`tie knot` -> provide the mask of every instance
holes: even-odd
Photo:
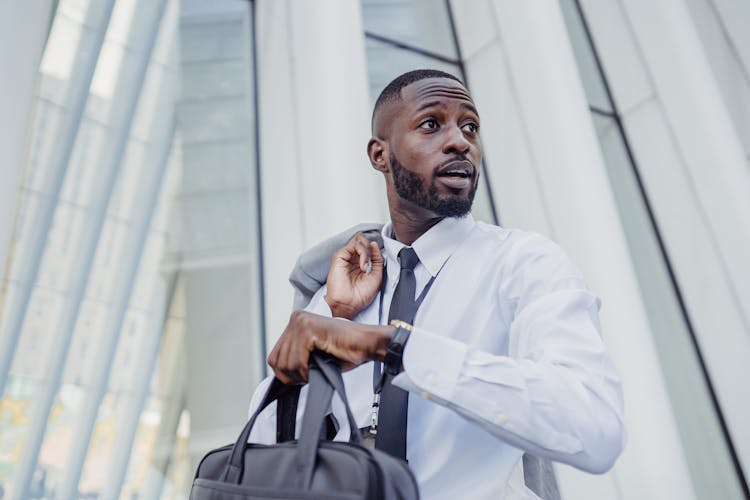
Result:
[[[413,271],[416,266],[420,262],[416,253],[413,248],[409,247],[405,247],[400,250],[399,255],[400,264],[402,269],[408,269]]]

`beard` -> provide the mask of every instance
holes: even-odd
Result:
[[[478,183],[479,172],[476,170],[476,178],[468,193],[464,194],[439,194],[436,183],[436,177],[434,173],[428,181],[416,173],[403,166],[397,159],[393,153],[389,155],[395,191],[400,197],[434,213],[442,217],[461,217],[467,215],[471,210]]]

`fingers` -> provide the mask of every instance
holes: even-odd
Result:
[[[282,383],[287,384],[295,383],[294,382],[288,369],[287,357],[288,351],[288,342],[283,333],[279,340],[274,347],[269,355],[267,360],[275,375]]]
[[[376,241],[369,242],[371,252],[370,255],[371,260],[373,269],[382,269],[384,266],[384,257]]]
[[[315,338],[314,333],[309,326],[309,314],[302,311],[294,311],[287,326],[269,355],[267,360],[269,365],[273,370],[275,376],[284,384],[303,384],[307,382],[309,375],[309,356],[315,345]]]
[[[283,384],[303,384],[307,382],[309,376],[307,363],[308,363],[309,354],[294,348],[291,342],[285,341],[283,344],[283,348],[277,362],[271,365],[275,375]]]
[[[267,359],[269,365],[272,369],[275,375],[282,383],[287,384],[296,383],[296,378],[289,360],[289,352],[291,346],[289,324],[273,348]]]
[[[309,358],[312,351],[317,349],[328,353],[340,360],[344,370],[350,369],[370,359],[374,359],[378,352],[385,349],[385,337],[368,327],[357,323],[342,321],[302,311],[295,311],[291,316],[289,323],[269,355],[268,361],[276,377],[285,384],[299,384],[308,382],[309,372]]]
[[[366,274],[370,273],[372,264],[371,261],[371,250],[370,243],[361,232],[355,235],[352,241],[354,242],[355,250],[359,257],[359,269]]]
[[[292,345],[291,338],[290,340],[289,335],[286,330],[285,333],[280,340],[279,347],[279,361],[276,369],[282,374],[284,378],[280,377],[277,373],[277,377],[286,384],[293,383],[298,383],[298,377],[295,373],[295,367],[293,361],[290,357],[290,352]]]
[[[355,234],[345,247],[341,249],[341,253],[340,257],[352,264],[356,264],[360,271],[366,274],[370,274],[373,264],[372,260],[373,256],[373,247],[377,248],[378,254],[380,253],[376,243],[374,245],[360,232]]]

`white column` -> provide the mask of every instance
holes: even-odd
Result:
[[[519,2],[511,0],[494,0],[474,7],[474,17],[456,8],[459,33],[472,49],[465,52],[468,75],[482,115],[484,139],[498,208],[506,225],[539,231],[558,241],[581,268],[590,286],[604,300],[601,315],[604,339],[623,380],[626,406],[626,423],[629,437],[627,447],[611,472],[597,477],[562,466],[557,468],[563,498],[584,499],[617,498],[659,499],[664,498],[695,498],[668,397],[632,263],[558,3],[554,1]],[[466,33],[480,26],[481,33]]]
[[[25,162],[28,143],[27,137],[32,115],[34,97],[37,86],[39,65],[47,37],[52,9],[53,0],[37,0],[25,2],[0,2],[0,74],[4,75],[0,90],[0,149],[3,153],[0,157],[0,231],[0,281],[5,277],[6,265],[16,211],[17,197]]]
[[[259,0],[257,4],[258,84],[260,95],[260,141],[267,333],[269,350],[283,330],[291,309],[292,290],[286,279],[297,257],[302,250],[331,235],[359,222],[383,221],[386,214],[382,182],[370,165],[366,155],[366,144],[370,136],[369,123],[370,115],[363,32],[359,2],[340,0],[313,2],[302,0]]]

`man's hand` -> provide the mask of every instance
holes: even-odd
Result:
[[[372,359],[384,359],[389,341],[395,329],[389,326],[364,325],[326,317],[302,311],[294,311],[287,326],[268,357],[268,362],[277,378],[286,384],[307,382],[308,378],[309,353],[317,349],[329,353],[341,361],[342,370],[350,369]]]
[[[327,281],[326,301],[335,317],[340,317],[352,319],[370,304],[379,291],[383,277],[384,259],[376,242],[371,242],[361,233],[357,233],[345,246],[333,254]]]

